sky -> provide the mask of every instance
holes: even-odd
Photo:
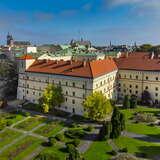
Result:
[[[15,40],[28,40],[35,44],[41,44],[52,43],[57,44],[59,43],[64,44],[68,43],[72,39],[80,39],[81,37],[86,40],[90,40],[95,45],[108,45],[110,41],[114,44],[134,44],[135,41],[139,44],[145,43],[160,44],[160,0],[0,0],[0,43],[5,45],[6,41],[6,36],[9,31],[12,34]]]

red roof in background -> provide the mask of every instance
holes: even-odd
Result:
[[[160,60],[159,58],[154,56],[155,57],[151,58],[151,54],[150,54],[146,52],[134,52],[136,53],[132,53],[127,56],[129,57],[125,56],[124,56],[118,59],[119,58],[115,59],[114,59],[119,69],[133,70],[137,70],[152,71],[160,71]]]
[[[57,74],[69,76],[74,76],[78,77],[91,78],[100,76],[113,71],[117,70],[117,67],[113,59],[106,59],[104,60],[98,60],[89,62],[73,61],[66,61],[60,60],[62,61],[46,60],[36,60],[27,70],[27,72],[35,72],[42,73]]]
[[[24,55],[20,57],[17,59],[23,60],[27,60],[34,59],[31,55]]]

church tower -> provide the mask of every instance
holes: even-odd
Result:
[[[8,32],[7,39],[7,46],[13,46],[14,42],[12,35],[11,36]]]

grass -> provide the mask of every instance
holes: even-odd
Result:
[[[36,148],[41,144],[41,140],[35,138],[35,137],[28,136],[26,137],[22,140],[13,145],[7,149],[0,155],[0,159],[5,160],[13,159],[14,157],[14,160],[21,160],[28,156],[29,154],[33,153]]]
[[[20,133],[15,131],[9,130],[11,129],[6,129],[5,131],[0,133],[0,148],[1,148],[8,144],[16,138],[20,136],[22,134]]]
[[[36,117],[31,117],[28,119],[16,125],[15,128],[20,129],[22,129],[28,131],[32,130],[34,128],[40,124],[46,121],[46,118],[39,116],[34,116]]]
[[[62,122],[57,121],[53,121],[51,122],[45,123],[47,124],[41,127],[36,130],[35,131],[36,134],[39,134],[43,136],[48,137],[52,136],[56,134],[61,130],[63,129],[64,125]]]
[[[61,144],[58,144],[54,145],[55,146],[45,148],[41,153],[51,153],[52,155],[56,155],[59,159],[57,160],[66,160],[67,152],[66,154],[65,148],[60,145]]]
[[[126,130],[129,132],[137,133],[138,134],[142,134],[150,136],[157,138],[160,138],[160,130],[158,126],[148,126],[148,124],[146,123],[133,123],[130,119],[134,116],[132,115],[136,112],[143,111],[141,112],[151,113],[155,115],[158,113],[160,113],[160,109],[150,108],[143,107],[139,107],[135,109],[120,110],[124,113],[126,121]]]
[[[86,160],[98,160],[96,159],[102,160],[106,160],[112,157],[111,156],[109,153],[112,149],[107,143],[108,142],[102,141],[96,141],[92,143],[89,149],[85,152],[84,156]]]
[[[119,138],[115,140],[116,145],[120,148],[126,148],[124,147],[128,148],[128,152],[134,154],[138,156],[139,155],[142,153],[146,155],[148,159],[149,158],[153,158],[153,156],[158,155],[160,150],[160,144],[151,143],[139,140],[126,137],[119,137]]]

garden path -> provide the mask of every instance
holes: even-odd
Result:
[[[141,134],[138,134],[130,132],[124,131],[123,133],[122,131],[122,136],[126,136],[130,138],[133,138],[141,140],[148,142],[156,143],[160,143],[160,139],[145,135]]]

